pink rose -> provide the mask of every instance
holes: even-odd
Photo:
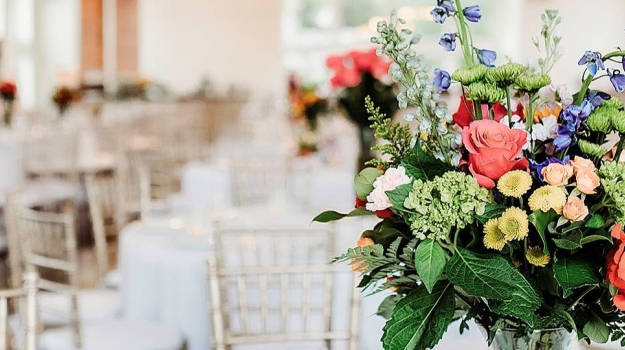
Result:
[[[569,197],[567,202],[563,208],[562,213],[565,218],[574,222],[583,221],[589,214],[589,209],[580,198],[576,197]]]
[[[568,184],[569,179],[573,176],[574,170],[571,165],[565,165],[557,163],[550,163],[547,167],[543,168],[541,172],[543,177],[545,181],[551,185],[556,186],[563,186]]]
[[[576,186],[578,190],[587,195],[596,194],[595,189],[600,186],[600,179],[598,175],[594,171],[586,170],[578,170],[576,174]]]
[[[512,129],[494,120],[479,120],[471,123],[469,127],[464,128],[462,134],[463,143],[469,154],[468,162],[470,171],[481,186],[491,190],[495,185],[495,181],[508,172],[512,170],[523,170],[529,168],[529,162],[522,155],[522,150],[527,141],[527,134],[524,130]]]

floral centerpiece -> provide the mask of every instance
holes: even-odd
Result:
[[[319,115],[327,111],[327,100],[318,95],[316,91],[316,86],[312,85],[306,85],[302,84],[296,75],[292,75],[289,80],[289,98],[291,109],[291,120],[296,124],[303,121],[305,125],[303,130],[299,136],[298,145],[298,155],[308,155],[317,152],[317,137],[316,133],[318,124],[318,119]]]
[[[0,95],[4,102],[4,122],[7,127],[11,124],[14,110],[14,102],[16,98],[17,94],[17,88],[14,82],[4,81],[0,83]]]
[[[360,148],[359,165],[373,158],[371,148],[374,144],[375,140],[364,102],[367,95],[386,116],[392,117],[397,109],[396,96],[396,86],[387,73],[392,60],[376,55],[376,48],[364,51],[352,51],[344,55],[331,56],[327,58],[326,65],[333,73],[330,82],[333,88],[338,91],[338,103],[348,116],[357,125],[359,132]]]
[[[463,332],[471,319],[483,329],[493,349],[566,349],[574,333],[580,339],[600,343],[620,340],[625,347],[625,164],[619,162],[625,143],[625,112],[621,100],[589,87],[604,71],[618,93],[625,89],[625,75],[608,65],[624,65],[625,51],[582,53],[578,65],[585,67],[580,91],[571,96],[564,87],[552,84],[549,72],[561,55],[560,39],[555,30],[561,20],[556,10],[547,10],[542,17],[544,24],[540,37],[533,40],[540,56],[534,68],[514,62],[496,65],[496,52],[473,46],[469,22],[478,22],[482,16],[479,6],[463,7],[460,0],[439,0],[431,13],[435,21],[442,24],[452,17],[457,31],[443,35],[439,43],[446,51],[461,51],[466,64],[451,73],[435,68],[432,78],[413,47],[418,41],[408,29],[401,29],[403,21],[392,16],[391,23],[380,22],[372,42],[381,46],[376,52],[393,60],[388,74],[402,87],[397,98],[401,107],[414,104],[417,112],[406,114],[405,119],[418,123],[417,136],[407,127],[391,123],[369,98],[366,105],[377,138],[388,141],[375,147],[387,157],[373,160],[355,177],[356,209],[348,214],[326,211],[314,219],[324,223],[350,216],[375,215],[381,220],[358,239],[357,245],[335,260],[349,262],[362,277],[359,287],[375,292],[392,292],[380,306],[379,314],[388,318],[382,341],[385,349],[432,349],[455,320]],[[439,95],[455,82],[463,88],[457,112],[452,113]]]
[[[65,86],[59,86],[55,91],[52,97],[52,101],[57,107],[60,116],[62,117],[70,106],[80,98],[77,92]]]

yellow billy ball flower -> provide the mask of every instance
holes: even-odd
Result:
[[[497,184],[497,187],[502,194],[509,197],[519,198],[525,194],[531,187],[532,183],[532,179],[530,175],[525,171],[519,170],[514,170],[516,171],[511,171],[503,175],[499,180]]]
[[[528,248],[526,255],[526,258],[530,264],[535,266],[544,267],[550,262],[550,256],[544,253],[542,248],[538,246]]]
[[[498,220],[498,227],[504,235],[507,241],[524,239],[529,234],[529,223],[527,214],[524,210],[514,207],[509,207]]]
[[[493,249],[501,251],[507,242],[503,233],[498,227],[499,221],[498,219],[491,219],[485,224],[484,229],[484,233],[485,235],[483,240],[485,248]]]
[[[566,195],[564,191],[559,187],[550,185],[546,185],[536,190],[530,197],[528,203],[532,211],[536,211],[540,210],[547,213],[550,209],[554,209],[558,214],[562,214],[562,210],[566,202]]]

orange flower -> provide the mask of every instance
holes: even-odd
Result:
[[[574,222],[581,221],[588,216],[589,212],[588,208],[580,198],[576,197],[569,197],[568,201],[563,208],[563,212],[562,213],[565,218]]]
[[[574,168],[570,165],[565,165],[557,163],[550,163],[547,167],[543,168],[541,172],[543,177],[545,181],[551,185],[556,186],[562,186],[567,185],[569,180],[573,176]]]
[[[551,116],[556,116],[557,118],[560,114],[562,110],[562,106],[558,103],[556,106],[552,108],[547,105],[545,105],[541,108],[536,111],[534,117],[534,123],[538,123],[539,122],[544,118]]]
[[[625,259],[622,258],[625,251],[625,233],[622,229],[621,224],[617,223],[613,228],[611,233],[614,239],[614,246],[608,253],[606,259],[606,279],[618,289],[618,293],[614,295],[613,302],[618,309],[625,311]]]
[[[596,169],[594,163],[590,160],[586,159],[582,157],[576,156],[573,161],[572,159],[569,163],[574,169],[575,173],[577,173],[581,171],[593,171]]]
[[[364,261],[357,262],[353,258],[352,261],[351,267],[353,271],[358,273],[362,273],[366,271],[368,267],[364,262]],[[374,245],[375,243],[371,238],[361,237],[360,237],[356,243],[357,247],[364,247]]]
[[[596,193],[595,189],[600,186],[600,179],[598,175],[594,171],[584,170],[579,170],[576,175],[576,183],[577,189],[583,193],[588,195]]]

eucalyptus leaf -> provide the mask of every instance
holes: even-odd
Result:
[[[366,216],[370,215],[374,215],[374,213],[370,211],[358,209],[346,214],[339,213],[335,211],[326,211],[321,213],[311,220],[314,222],[326,223],[334,221],[337,221],[346,217]]]
[[[423,285],[418,287],[407,296],[397,303],[390,320],[385,324],[382,342],[385,350],[424,350],[433,348],[440,340],[452,321],[455,308],[454,288],[450,283],[440,282],[434,288],[430,294]]]
[[[415,265],[417,272],[426,288],[428,292],[432,292],[433,287],[439,279],[443,272],[447,261],[447,255],[439,243],[431,239],[427,239],[420,243],[415,252]]]
[[[558,283],[563,289],[563,297],[566,298],[572,294],[574,289],[586,286],[597,285],[601,282],[602,278],[595,264],[591,261],[582,257],[575,256],[571,257],[564,256],[558,258],[553,267],[554,271],[554,275]]]
[[[380,176],[384,174],[382,170],[375,168],[365,168],[358,174],[355,176],[354,183],[356,194],[361,200],[365,200],[368,195],[372,192],[373,188],[373,182]]]

